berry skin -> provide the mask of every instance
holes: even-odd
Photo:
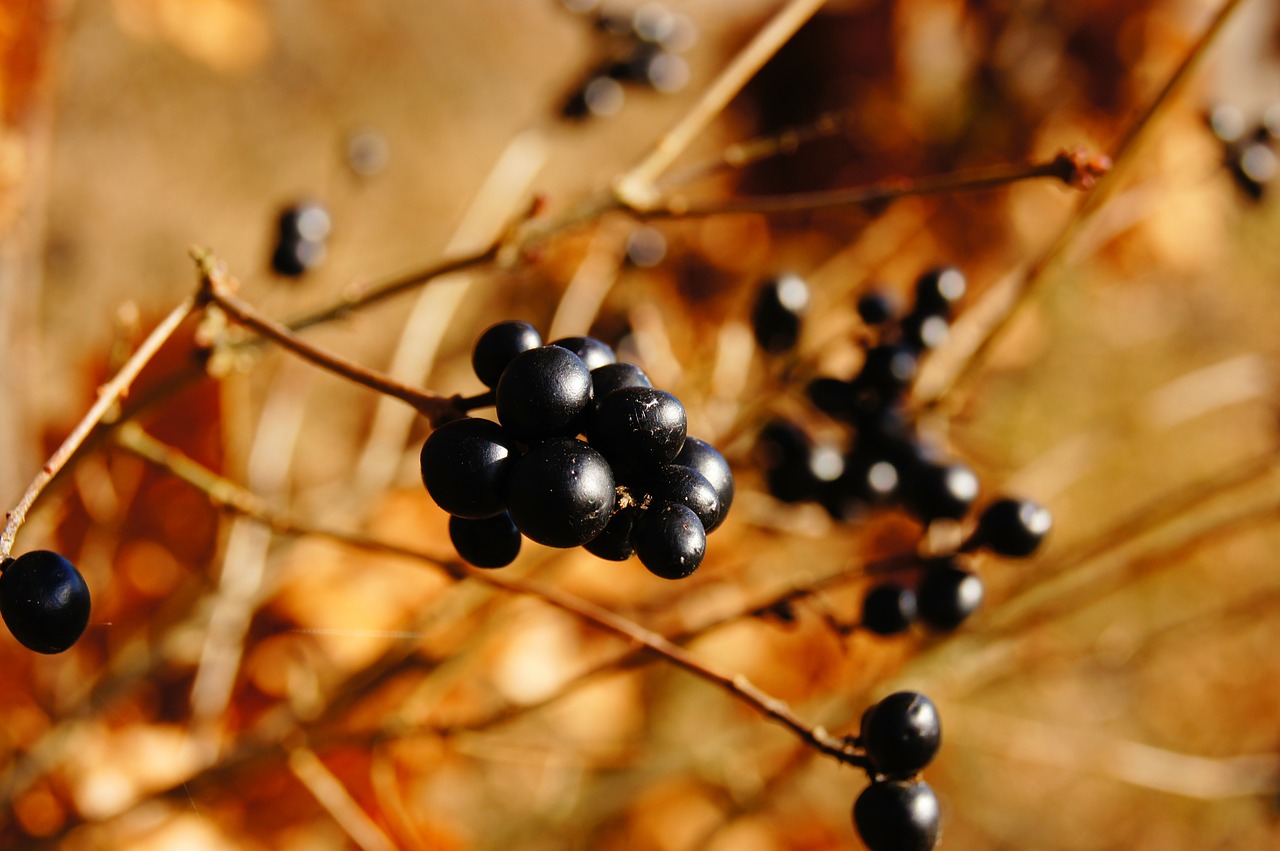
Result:
[[[0,615],[16,639],[30,650],[45,654],[61,653],[69,648],[79,639],[87,625],[90,612],[90,592],[82,576],[71,562],[55,552],[40,550],[26,553],[7,563],[0,575]]]
[[[853,822],[861,839],[870,851],[930,851],[937,846],[940,833],[940,808],[935,794],[929,785],[921,781],[886,780],[871,783],[859,796],[853,808]]]
[[[715,490],[720,502],[720,508],[717,519],[705,529],[708,534],[723,523],[733,501],[735,491],[733,475],[728,463],[721,453],[708,443],[695,437],[686,437],[683,445],[676,457],[674,463],[692,469],[705,477]]]
[[[616,512],[602,532],[584,545],[584,549],[601,559],[616,561],[627,561],[634,553],[634,548],[631,542],[631,537],[637,513],[634,509],[621,509]]]
[[[653,506],[660,506],[665,503],[677,503],[689,507],[697,516],[705,531],[718,524],[721,512],[721,504],[716,490],[702,474],[690,468],[676,464],[663,464],[653,471],[644,473],[643,486],[647,493],[653,497]]]
[[[513,465],[507,484],[508,509],[515,524],[525,536],[546,546],[568,548],[583,545],[606,529],[615,508],[616,496],[613,471],[603,456],[584,442],[563,437],[535,445]]]
[[[869,326],[879,326],[889,322],[899,313],[899,307],[895,298],[888,292],[881,290],[870,290],[859,297],[856,304],[857,312],[864,323]]]
[[[492,389],[496,387],[504,370],[517,354],[542,346],[542,339],[537,330],[529,323],[518,321],[503,321],[495,324],[486,329],[476,341],[473,349],[472,364],[477,377],[488,387]]]
[[[571,351],[558,345],[548,345],[522,352],[514,357],[503,372],[496,388],[495,398],[498,421],[518,439],[528,442],[564,435],[591,401],[592,381],[589,369],[582,359]]]
[[[980,486],[977,477],[969,467],[959,462],[945,463],[926,461],[917,466],[911,473],[906,500],[909,508],[918,518],[927,523],[943,518],[959,520],[967,514],[978,495]]]
[[[898,635],[908,630],[917,618],[917,603],[915,591],[895,583],[887,583],[869,589],[864,598],[861,625],[869,631],[884,636]]]
[[[992,503],[983,510],[979,517],[977,526],[969,541],[965,545],[965,549],[984,548],[997,555],[1014,558],[1025,558],[1035,553],[1052,528],[1052,515],[1047,509],[1030,500],[1011,498],[1002,498]]]
[[[694,512],[685,505],[670,503],[660,508],[647,510],[637,520],[632,535],[632,543],[641,561],[650,572],[662,578],[674,580],[684,578],[692,574],[702,562],[706,547],[706,536],[704,528]]]
[[[652,382],[640,367],[634,364],[622,362],[602,365],[591,370],[594,402],[597,408],[604,399],[614,391],[627,387],[653,387]]]
[[[957,267],[943,266],[926,271],[917,279],[915,287],[915,301],[911,313],[922,316],[950,316],[955,306],[964,295],[967,288],[967,282],[963,273]]]
[[[593,337],[582,336],[563,338],[552,342],[551,345],[562,347],[576,354],[587,366],[590,371],[602,366],[617,363],[616,355],[613,349],[605,343]]]
[[[496,516],[482,519],[468,519],[455,516],[451,517],[448,524],[450,538],[460,557],[472,565],[482,568],[497,568],[507,566],[519,555],[522,539],[521,535],[506,511]]]
[[[913,775],[928,765],[936,754],[941,742],[940,720],[934,704],[924,695],[913,692],[898,692],[888,696],[863,715],[860,736],[868,758],[876,773],[892,777],[907,777]]]
[[[946,562],[942,564],[929,566],[916,592],[919,620],[934,629],[941,631],[949,631],[957,628],[980,607],[984,596],[984,588],[981,579],[972,573]]]
[[[420,465],[422,479],[430,496],[440,507],[452,515],[472,519],[480,519],[500,514],[505,508],[504,492],[506,480],[519,454],[516,443],[506,430],[489,420],[467,417],[444,424],[429,435],[421,450]]]
[[[651,387],[630,387],[616,390],[601,401],[590,432],[591,444],[615,464],[638,467],[672,461],[683,446],[687,430],[687,419],[684,407],[673,394]]]
[[[756,341],[763,350],[772,354],[788,351],[796,345],[799,336],[802,316],[807,312],[810,301],[809,286],[805,280],[794,274],[786,274],[766,282],[758,292],[751,316],[752,325]]]
[[[310,270],[319,266],[323,261],[327,253],[325,243],[294,238],[280,240],[274,249],[271,260],[272,269],[278,274],[287,277],[300,277]]]
[[[331,229],[331,217],[323,206],[314,202],[304,202],[284,209],[280,214],[277,225],[277,239],[272,258],[272,268],[279,274],[289,277],[299,277],[322,262],[326,253],[325,241]]]
[[[865,362],[855,381],[858,389],[873,392],[881,399],[888,400],[897,396],[910,386],[916,375],[918,366],[916,354],[906,346],[894,345],[882,345],[871,349],[867,353]]]
[[[857,408],[857,388],[853,383],[833,377],[822,376],[812,379],[805,389],[806,396],[814,407],[835,418],[848,419]]]

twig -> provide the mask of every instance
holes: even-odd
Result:
[[[114,406],[127,395],[130,387],[141,371],[179,326],[196,308],[196,299],[188,298],[174,308],[143,342],[112,379],[99,389],[96,401],[63,442],[45,463],[28,487],[18,504],[8,513],[6,523],[0,537],[0,562],[9,557],[18,530],[24,523],[29,510],[48,484],[76,453],[96,426],[105,419]]]
[[[220,261],[209,250],[193,249],[192,254],[201,272],[201,302],[215,305],[236,322],[275,342],[287,350],[339,376],[409,404],[435,425],[456,417],[460,413],[453,399],[415,388],[322,349],[298,337],[286,326],[263,315],[250,305],[232,294],[233,285]]]
[[[716,671],[670,640],[618,614],[558,588],[522,578],[509,577],[366,536],[311,524],[273,510],[234,484],[146,434],[140,427],[121,430],[116,439],[123,447],[156,464],[209,495],[214,500],[285,535],[326,537],[359,548],[393,554],[431,564],[456,578],[468,578],[512,593],[532,596],[650,650],[671,663],[716,686],[787,728],[811,747],[846,764],[865,766],[865,759],[855,751],[850,740],[832,735],[821,727],[811,727],[798,718],[787,704],[763,691],[741,675],[731,675]]]
[[[811,211],[844,207],[874,208],[901,198],[964,191],[988,190],[1030,179],[1049,178],[1060,180],[1070,186],[1087,189],[1107,171],[1107,161],[1080,151],[1063,151],[1051,160],[1026,164],[1004,164],[920,178],[901,178],[870,185],[845,189],[696,203],[677,196],[671,196],[634,212],[641,219],[692,218],[745,213],[772,214]]]

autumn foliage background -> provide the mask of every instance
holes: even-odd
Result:
[[[615,214],[561,234],[517,265],[449,278],[307,332],[308,339],[446,394],[478,392],[468,346],[491,321],[519,317],[552,334],[593,332],[622,347],[688,406],[692,433],[712,439],[736,466],[739,501],[692,579],[666,583],[638,566],[527,545],[511,572],[566,589],[686,644],[707,665],[744,675],[832,733],[854,732],[862,709],[886,692],[909,686],[933,697],[944,721],[944,750],[924,775],[944,799],[944,848],[1268,848],[1280,841],[1280,655],[1275,379],[1279,209],[1272,194],[1254,202],[1232,180],[1204,114],[1226,102],[1255,122],[1280,99],[1280,14],[1266,0],[1246,0],[1113,177],[1106,197],[921,427],[980,472],[985,496],[1017,492],[1050,506],[1057,522],[1050,544],[1030,563],[980,560],[988,602],[956,635],[882,639],[832,628],[856,620],[868,561],[914,549],[920,528],[893,512],[837,525],[817,506],[778,504],[764,490],[751,443],[765,418],[784,414],[823,434],[834,429],[802,402],[805,376],[852,374],[861,358],[853,295],[877,280],[906,293],[918,272],[944,261],[964,268],[971,288],[955,338],[979,328],[999,289],[1031,268],[1079,213],[1086,194],[1043,180],[980,193],[907,198],[881,208],[658,221],[668,252],[651,268],[623,261],[634,221]],[[86,573],[95,606],[86,637],[66,655],[41,658],[0,637],[0,844],[11,848],[250,849],[426,848],[803,849],[858,847],[848,812],[866,778],[821,756],[723,693],[536,599],[454,581],[427,565],[314,538],[287,539],[217,510],[207,496],[104,440],[62,477],[19,536],[19,549],[58,548]],[[559,118],[560,107],[606,50],[590,19],[551,1],[293,3],[282,0],[25,1],[0,7],[0,344],[4,351],[0,500],[9,506],[132,345],[197,282],[187,247],[212,246],[242,282],[241,295],[274,316],[293,316],[445,255],[483,248],[539,194],[549,217],[604,186],[648,151],[780,5],[758,0],[669,0],[698,27],[687,88],[671,96],[631,88],[618,115],[576,123]],[[787,44],[669,172],[674,180],[745,140],[821,123],[820,138],[749,166],[695,174],[681,190],[698,200],[813,191],[1050,157],[1065,147],[1113,153],[1199,38],[1219,3],[1206,0],[1046,3],[832,1]],[[168,384],[193,359],[194,322],[133,393],[161,397],[136,419],[150,433],[285,511],[439,555],[448,552],[444,518],[417,480],[425,423],[267,346],[212,358],[209,377]],[[794,362],[754,352],[746,320],[756,284],[785,269],[811,280],[815,303]],[[296,283],[271,275],[268,264],[278,209],[303,198],[323,201],[335,221],[326,264]],[[365,174],[349,165],[349,141],[370,130],[386,142],[386,166]],[[930,367],[944,374],[960,361],[949,346]],[[769,601],[812,587],[786,610]]]

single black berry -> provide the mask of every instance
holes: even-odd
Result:
[[[979,482],[973,471],[964,464],[957,462],[938,462],[925,460],[911,470],[906,498],[908,509],[925,523],[938,519],[960,519],[966,515],[979,494]]]
[[[291,239],[281,239],[274,248],[271,260],[272,269],[278,274],[287,277],[299,277],[322,263],[327,253],[326,243],[293,238]]]
[[[869,851],[930,851],[937,846],[940,833],[940,808],[935,794],[929,785],[921,781],[884,780],[871,783],[858,797],[853,808],[853,820],[856,830]]]
[[[906,346],[900,345],[881,345],[868,350],[864,364],[854,382],[859,389],[876,393],[878,398],[887,401],[897,396],[910,386],[917,373],[918,363],[916,353]]]
[[[640,367],[631,363],[619,362],[602,365],[591,370],[594,402],[597,408],[604,399],[614,391],[627,387],[652,387],[652,382]]]
[[[504,321],[492,325],[483,332],[476,341],[473,349],[472,364],[477,377],[489,388],[496,388],[503,372],[512,359],[518,354],[542,346],[542,339],[537,330],[529,323],[520,321]]]
[[[498,382],[495,396],[498,421],[519,440],[530,441],[562,435],[574,424],[591,401],[592,383],[589,369],[582,359],[568,349],[557,345],[548,345],[522,352],[511,359]]]
[[[496,516],[482,519],[470,519],[452,516],[448,525],[450,538],[459,556],[474,566],[484,568],[499,568],[510,564],[519,554],[522,536],[506,511]]]
[[[280,212],[277,223],[277,234],[272,256],[272,268],[279,274],[291,277],[298,277],[321,263],[326,253],[325,242],[331,229],[331,217],[323,206],[314,202],[303,202],[286,208]]]
[[[617,362],[616,354],[609,345],[598,339],[587,336],[563,338],[552,342],[551,345],[562,347],[578,355],[590,370]]]
[[[687,429],[686,411],[679,400],[669,392],[650,387],[629,387],[616,390],[600,402],[589,436],[592,444],[613,463],[626,466],[640,466],[672,461],[683,446]]]
[[[928,315],[949,316],[966,291],[967,283],[965,276],[959,269],[951,266],[942,266],[926,271],[917,279],[915,287],[915,302],[912,308],[912,313],[923,316]]]
[[[697,569],[705,555],[706,537],[704,527],[692,510],[681,504],[667,504],[661,508],[647,510],[637,519],[631,538],[637,555],[648,570],[660,577],[673,580],[687,577]]]
[[[798,340],[803,315],[807,312],[810,301],[809,286],[805,280],[794,274],[785,274],[764,283],[757,294],[751,317],[755,338],[760,347],[770,353],[781,353],[794,347]]]
[[[862,294],[857,300],[856,307],[858,313],[863,322],[870,326],[877,326],[885,324],[894,318],[899,313],[899,308],[896,298],[888,292],[880,289],[873,289]]]
[[[652,507],[659,507],[665,503],[677,503],[687,506],[695,513],[705,530],[713,529],[720,521],[721,505],[717,491],[702,474],[691,468],[672,463],[660,465],[654,469],[644,471],[642,478],[644,491],[652,498]]]
[[[485,419],[468,417],[446,423],[431,433],[424,444],[420,456],[421,476],[428,492],[437,505],[452,515],[474,519],[491,517],[505,510],[505,490],[506,480],[519,454],[515,440],[502,426]]]
[[[90,612],[90,593],[82,575],[69,560],[52,551],[39,550],[26,553],[7,563],[0,575],[0,615],[16,639],[30,650],[46,654],[60,653],[71,647],[82,635],[87,625]]]
[[[894,777],[905,777],[915,774],[931,762],[941,743],[940,719],[933,703],[924,695],[914,692],[898,692],[888,696],[874,706],[871,712],[864,714],[860,734],[862,744],[873,769],[879,774]]]
[[[705,529],[709,534],[722,523],[727,515],[732,504],[735,492],[734,479],[728,463],[722,454],[707,442],[694,437],[686,437],[683,446],[673,462],[702,474],[715,490],[720,502],[720,509],[716,521]]]
[[[919,620],[932,628],[943,631],[954,630],[980,607],[984,596],[984,586],[979,576],[947,562],[929,565],[917,589],[917,606]]]
[[[976,528],[966,545],[966,549],[984,548],[997,555],[1015,558],[1028,557],[1036,552],[1052,527],[1052,516],[1049,510],[1030,500],[1005,497],[997,500],[986,507],[980,514]]]
[[[631,536],[638,510],[628,508],[624,508],[616,511],[602,532],[584,545],[584,549],[599,558],[615,561],[627,561],[634,553]]]
[[[901,344],[917,352],[924,352],[939,348],[946,340],[950,332],[950,322],[947,316],[938,314],[913,312],[904,318],[900,326],[900,340]]]
[[[876,634],[885,636],[896,635],[908,630],[917,618],[917,603],[914,591],[896,583],[885,583],[869,589],[864,597],[861,624],[866,629]]]
[[[535,445],[513,465],[507,484],[508,509],[515,524],[524,535],[537,542],[548,546],[564,548],[579,546],[593,539],[605,529],[614,511],[616,496],[613,471],[603,456],[584,442],[568,438],[559,438]]]
[[[851,382],[832,377],[822,376],[810,381],[805,389],[806,396],[814,407],[833,417],[842,419],[850,417],[857,409],[857,386]]]

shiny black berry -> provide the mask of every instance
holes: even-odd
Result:
[[[979,482],[973,471],[967,466],[958,462],[946,462],[924,461],[911,470],[906,497],[907,505],[910,511],[923,521],[927,523],[937,519],[961,519],[968,513],[979,493]]]
[[[585,363],[589,370],[617,362],[616,354],[610,346],[602,341],[592,337],[584,336],[563,338],[552,342],[551,345],[559,346],[575,353]]]
[[[876,634],[886,636],[897,635],[907,631],[917,618],[917,603],[914,591],[896,583],[885,583],[869,589],[864,597],[861,624],[865,629]]]
[[[1049,510],[1030,500],[1011,498],[1002,498],[988,505],[979,516],[977,527],[965,546],[966,549],[984,548],[997,555],[1014,558],[1029,557],[1037,551],[1052,528],[1052,516]]]
[[[735,492],[734,479],[728,463],[722,454],[707,442],[694,437],[686,437],[683,446],[673,462],[702,474],[714,489],[719,499],[720,507],[718,516],[714,523],[706,527],[706,532],[710,533],[723,522],[728,513],[733,501]]]
[[[668,504],[660,508],[647,510],[637,520],[631,538],[636,553],[646,568],[659,577],[675,580],[686,577],[693,573],[701,563],[706,551],[706,536],[704,527],[692,510],[682,504]]]
[[[898,314],[899,308],[896,298],[887,291],[875,289],[866,292],[859,297],[856,304],[857,312],[864,323],[870,326],[878,326],[889,322]]]
[[[326,240],[331,229],[331,217],[323,206],[314,202],[304,202],[285,208],[280,214],[277,224],[277,235],[272,257],[272,268],[279,274],[291,277],[298,277],[322,263],[326,253]]]
[[[524,535],[537,542],[552,547],[568,548],[585,544],[603,531],[609,522],[614,510],[616,498],[614,472],[603,456],[585,443],[574,439],[560,438],[537,444],[513,465],[507,484],[508,509],[516,526]]]
[[[627,561],[634,553],[634,547],[631,541],[631,536],[638,511],[631,507],[617,510],[602,532],[584,545],[584,549],[599,558],[615,561]]]
[[[593,397],[596,407],[614,391],[627,387],[652,387],[652,382],[640,367],[632,363],[620,362],[601,365],[591,370],[593,386]]]
[[[917,605],[919,620],[932,628],[942,631],[948,631],[957,628],[980,607],[984,596],[984,586],[979,576],[949,563],[929,565],[917,589]]]
[[[495,568],[507,566],[519,555],[522,537],[506,511],[496,516],[482,519],[470,519],[452,516],[448,525],[450,538],[459,556],[474,566],[484,568]]]
[[[442,509],[455,516],[477,519],[495,516],[505,510],[505,490],[506,480],[519,454],[515,440],[504,428],[488,420],[467,417],[444,424],[429,435],[421,451],[420,464],[422,479],[430,496]]]
[[[592,399],[592,381],[590,371],[582,359],[568,349],[557,345],[548,345],[522,352],[511,359],[498,382],[495,396],[498,421],[519,440],[530,441],[564,435],[577,420]]]
[[[793,348],[797,343],[801,327],[802,318],[807,311],[810,301],[809,286],[805,280],[794,274],[785,274],[764,283],[757,294],[751,317],[752,325],[756,341],[763,350],[770,353],[781,353]]]
[[[966,291],[967,283],[965,276],[959,269],[951,266],[943,266],[926,271],[917,279],[915,287],[915,300],[911,313],[923,316],[930,315],[949,316]]]
[[[542,345],[541,335],[530,323],[519,321],[504,321],[492,325],[484,331],[476,341],[473,349],[472,364],[477,377],[489,388],[496,388],[503,372],[515,356]]]
[[[914,692],[897,692],[883,699],[863,716],[860,737],[867,756],[876,773],[892,777],[905,777],[915,774],[929,764],[936,754],[941,742],[940,720],[935,706],[925,695]]]
[[[916,353],[906,346],[898,345],[880,345],[869,350],[862,368],[855,380],[855,384],[860,391],[872,392],[880,399],[887,401],[899,395],[910,386],[917,373],[918,361]]]
[[[690,468],[676,464],[662,464],[652,470],[645,471],[642,477],[644,491],[652,498],[652,506],[660,506],[665,503],[676,503],[684,505],[694,511],[706,531],[718,525],[721,512],[721,505],[717,491],[702,474]]]
[[[884,780],[871,783],[859,796],[853,808],[853,820],[856,830],[869,851],[929,851],[936,847],[940,834],[940,808],[935,794],[929,785],[921,781]]]
[[[90,612],[90,592],[82,576],[71,562],[55,552],[41,550],[26,553],[7,563],[0,575],[0,615],[16,639],[26,647],[36,652],[47,654],[61,653],[71,647],[82,635],[87,625]]]
[[[591,443],[613,463],[628,467],[640,467],[672,461],[683,446],[687,429],[687,419],[684,407],[673,394],[651,387],[629,387],[614,391],[601,401],[589,434]]]

